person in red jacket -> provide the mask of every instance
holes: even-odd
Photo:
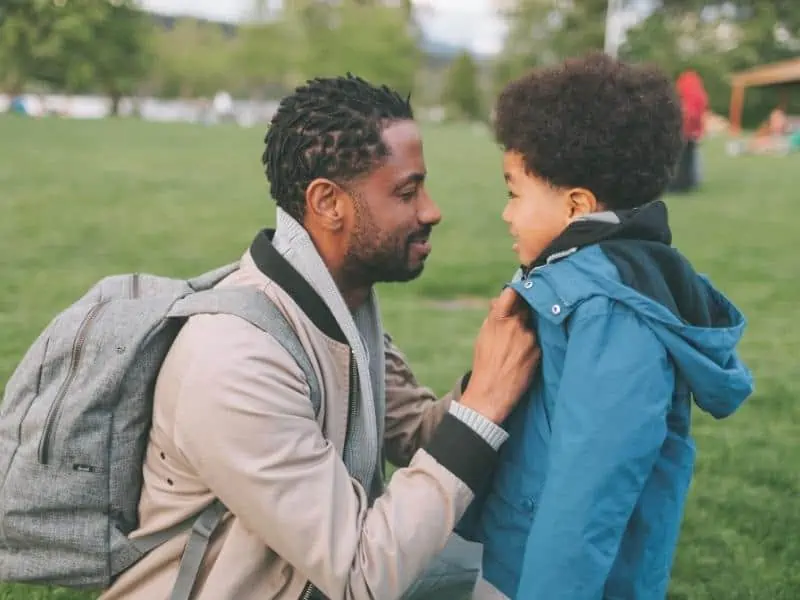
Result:
[[[671,186],[672,191],[689,191],[695,188],[700,181],[698,144],[704,133],[704,120],[708,107],[708,97],[701,78],[695,71],[687,70],[679,76],[676,84],[677,92],[681,102],[683,117],[683,126],[684,150]]]

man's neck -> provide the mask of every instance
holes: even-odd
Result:
[[[360,307],[366,302],[371,290],[371,286],[355,285],[348,283],[347,278],[342,273],[331,270],[332,277],[344,300],[350,311],[353,312]]]
[[[370,293],[372,287],[370,283],[365,283],[361,277],[346,268],[346,253],[341,240],[331,236],[321,235],[305,226],[311,240],[316,250],[332,277],[349,310],[353,312],[365,303]]]

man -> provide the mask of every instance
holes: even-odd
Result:
[[[539,352],[510,289],[495,302],[477,337],[472,374],[441,402],[416,382],[401,354],[384,334],[372,285],[380,281],[408,281],[418,276],[431,249],[429,236],[442,216],[424,188],[426,171],[420,135],[407,100],[394,92],[350,76],[313,80],[282,101],[268,132],[263,160],[278,209],[276,232],[258,234],[237,271],[219,285],[256,285],[282,310],[300,338],[319,376],[324,399],[319,421],[315,417],[301,369],[278,343],[238,318],[221,315],[194,316],[185,324],[165,361],[156,385],[153,425],[145,463],[138,537],[171,528],[219,497],[230,512],[212,542],[192,596],[198,600],[331,598],[389,600],[402,597],[442,550],[477,489],[486,483],[506,434],[499,426],[528,384]],[[117,580],[103,598],[167,598],[174,584],[186,536],[179,536],[150,553]],[[266,274],[286,262],[298,277],[291,295]],[[401,467],[384,490],[382,467],[384,457]]]

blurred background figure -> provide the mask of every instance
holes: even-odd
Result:
[[[680,74],[677,80],[677,91],[681,102],[683,113],[683,126],[684,148],[670,189],[675,192],[688,192],[693,190],[700,184],[701,174],[699,144],[705,131],[705,116],[709,106],[708,97],[701,78],[698,73],[692,70],[686,70]]]

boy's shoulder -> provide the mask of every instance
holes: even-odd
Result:
[[[606,311],[613,302],[613,288],[620,285],[620,279],[616,268],[597,245],[591,245],[583,248],[533,270],[525,276],[515,278],[510,285],[519,293],[536,313],[539,318],[544,318],[556,324],[560,324],[580,308],[581,313]]]

